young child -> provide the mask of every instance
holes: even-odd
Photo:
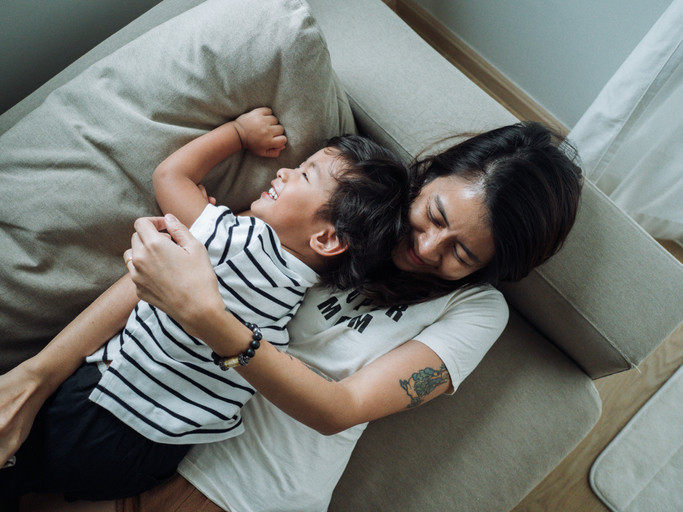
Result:
[[[207,247],[227,308],[254,332],[251,348],[240,354],[214,354],[209,346],[187,334],[172,318],[144,301],[138,303],[123,330],[89,358],[46,405],[17,456],[17,466],[0,472],[0,487],[18,495],[29,491],[62,492],[70,499],[106,499],[132,494],[170,476],[192,444],[214,442],[234,436],[244,431],[239,409],[256,391],[232,367],[246,364],[256,356],[261,335],[284,350],[288,342],[286,324],[296,311],[307,288],[318,282],[343,288],[362,287],[368,273],[388,261],[399,236],[408,199],[407,170],[388,151],[361,137],[336,137],[295,169],[280,168],[268,191],[263,192],[244,215],[237,215],[225,206],[216,206],[199,182],[221,161],[244,148],[264,157],[277,157],[287,144],[284,130],[269,108],[260,108],[245,114],[186,144],[160,164],[153,176],[155,194],[163,213],[173,213]]]

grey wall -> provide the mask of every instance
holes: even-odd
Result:
[[[161,0],[0,0],[0,81],[0,113],[4,111],[33,91],[58,72],[114,32],[159,2]]]
[[[671,4],[671,0],[414,0],[418,3],[570,129],[596,97],[602,88],[666,8]]]
[[[415,0],[568,127],[573,127],[607,81],[672,0]],[[159,2],[161,0],[0,0],[0,112],[4,111],[106,37]]]

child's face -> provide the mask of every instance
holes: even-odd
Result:
[[[269,224],[275,231],[285,247],[295,249],[298,244],[308,240],[310,234],[318,231],[322,225],[328,223],[317,218],[315,214],[326,203],[337,188],[335,176],[340,163],[337,158],[338,152],[332,148],[324,148],[311,156],[296,169],[283,168],[278,171],[276,179],[271,182],[271,188],[251,204],[251,214]]]

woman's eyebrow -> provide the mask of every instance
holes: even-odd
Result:
[[[446,214],[445,208],[441,200],[439,195],[437,194],[434,199],[435,203],[437,209],[440,213],[446,226],[450,228],[450,224]],[[480,264],[480,259],[463,243],[459,240],[458,243],[462,248],[471,260],[473,260],[476,264]]]

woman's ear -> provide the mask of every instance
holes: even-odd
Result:
[[[331,224],[322,230],[315,233],[310,237],[309,244],[312,250],[321,256],[326,257],[331,257],[336,256],[344,252],[348,249],[348,243],[337,236],[337,232]]]

